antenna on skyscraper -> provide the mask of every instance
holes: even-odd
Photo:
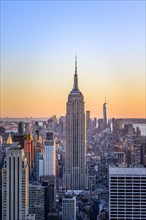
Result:
[[[77,74],[77,54],[75,54],[75,74]]]

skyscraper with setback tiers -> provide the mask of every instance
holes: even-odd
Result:
[[[82,93],[80,91],[78,87],[77,63],[77,58],[75,58],[75,66],[74,83],[73,88],[68,96],[68,101],[66,107],[67,112],[66,115],[66,155],[65,172],[63,178],[63,183],[67,188],[67,190],[83,190],[88,188],[88,178],[86,166],[86,157],[85,136],[85,122],[84,101],[84,97]]]

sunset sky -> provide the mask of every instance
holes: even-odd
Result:
[[[71,90],[73,85],[74,65],[75,54],[77,54],[78,60],[78,69],[79,87],[84,95],[86,110],[91,110],[91,117],[102,117],[102,107],[106,95],[108,106],[108,113],[109,117],[121,118],[142,118],[146,117],[145,112],[145,44],[145,1],[1,1],[1,104],[1,117],[48,117],[55,114],[58,116],[65,115],[66,111],[66,105],[68,94]]]

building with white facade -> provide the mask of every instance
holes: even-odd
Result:
[[[55,177],[56,173],[56,147],[53,135],[53,132],[49,132],[49,137],[47,141],[45,141],[44,159],[44,174],[47,175],[54,175]]]
[[[29,171],[28,167],[27,160],[24,155],[24,151],[21,147],[16,144],[18,143],[13,143],[11,147],[7,149],[4,164],[2,171],[2,219],[5,220],[25,220],[26,216],[28,213],[28,207],[29,197],[28,193],[29,187],[28,188],[29,180]]]
[[[142,220],[146,219],[146,168],[142,166],[134,166],[120,165],[114,166],[116,165],[110,165],[109,170],[109,219],[112,220],[116,219],[121,220],[137,220],[141,219]]]

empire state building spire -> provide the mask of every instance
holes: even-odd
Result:
[[[85,128],[85,124],[84,97],[83,95],[78,88],[77,61],[77,57],[75,57],[75,64],[74,85],[72,91],[70,92],[68,96],[68,100],[66,106],[66,151],[65,168],[63,176],[63,185],[66,186],[67,190],[86,190],[88,187],[88,178],[86,162],[86,155]]]
[[[77,68],[77,56],[75,56],[75,69],[74,80],[74,84],[73,89],[74,91],[78,91],[78,81]]]

